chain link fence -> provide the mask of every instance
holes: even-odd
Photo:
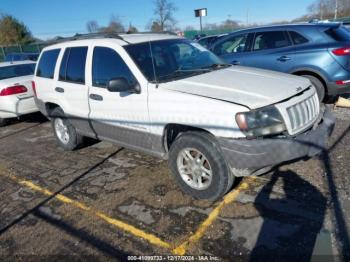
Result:
[[[17,44],[19,45],[4,46],[0,46],[0,62],[4,61],[6,56],[7,55],[13,53],[24,53],[22,52],[29,53],[40,53],[40,51],[48,44],[42,43],[36,43],[32,44],[24,45]]]

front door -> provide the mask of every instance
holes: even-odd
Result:
[[[122,47],[114,45],[93,46],[92,58],[90,68],[91,76],[89,90],[90,120],[95,133],[98,138],[112,141],[121,145],[137,149],[151,149],[151,140],[148,134],[149,130],[149,117],[147,103],[147,82],[139,78],[132,73],[137,71],[135,67],[131,70],[125,61],[130,62],[131,66],[136,67],[131,61]],[[123,76],[131,85],[140,85],[141,93],[119,92],[111,92],[107,90],[107,84],[111,79],[115,79]]]

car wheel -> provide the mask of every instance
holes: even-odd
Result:
[[[214,201],[223,196],[232,186],[234,178],[223,156],[220,148],[213,137],[209,134],[198,132],[189,132],[181,135],[177,138],[171,146],[169,154],[169,163],[172,173],[182,190],[186,193],[197,199],[206,199]]]
[[[54,109],[50,115],[51,120],[53,129],[54,130],[54,134],[59,145],[66,150],[69,151],[73,150],[77,148],[81,145],[83,141],[83,137],[77,133],[75,128],[69,121],[61,108],[58,107]]]
[[[7,123],[7,119],[0,118],[0,127],[2,127],[6,125]]]
[[[316,89],[320,103],[321,102],[324,100],[325,96],[325,88],[322,82],[317,78],[313,76],[309,75],[301,75],[304,77],[309,79]]]

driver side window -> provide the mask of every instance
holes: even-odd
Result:
[[[245,34],[236,36],[229,38],[215,46],[214,50],[213,50],[215,54],[219,55],[223,55],[235,53],[238,53],[246,51],[246,49],[248,34]]]
[[[128,81],[130,85],[135,85],[137,82],[134,76],[131,72],[129,68],[122,59],[116,51],[110,48],[104,47],[95,47],[93,52],[92,73],[92,84],[93,86],[106,88],[108,82],[112,79],[123,77]]]

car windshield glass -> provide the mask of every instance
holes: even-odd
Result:
[[[204,73],[222,68],[227,66],[222,60],[199,44],[185,39],[174,39],[170,40],[153,41],[148,43],[129,45],[125,47],[126,50],[149,81],[154,82],[162,82],[171,81],[180,78],[184,78]]]
[[[0,67],[0,80],[17,77],[25,76],[29,75],[33,75],[34,73],[35,68],[35,64],[24,64],[20,65],[14,65],[2,67]]]
[[[342,26],[335,28],[331,28],[325,31],[327,35],[328,35],[332,38],[337,41],[343,42],[346,41],[350,41],[350,30],[343,26]]]

